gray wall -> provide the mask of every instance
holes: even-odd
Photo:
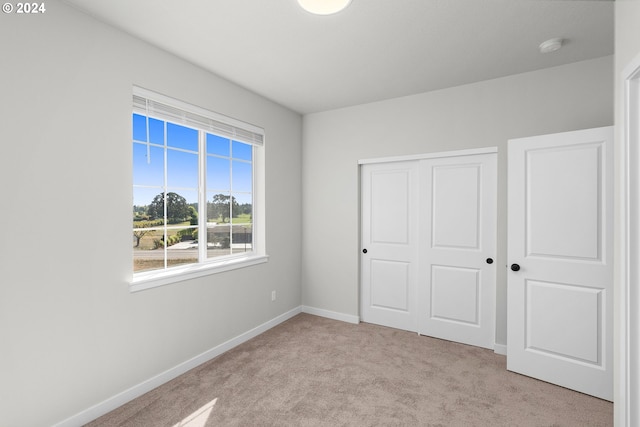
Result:
[[[61,421],[286,312],[300,306],[301,248],[301,116],[190,64],[105,25],[57,1],[48,0],[45,15],[0,15],[0,38],[3,42],[0,70],[0,185],[2,190],[0,264],[0,422],[4,426],[45,426]],[[128,284],[132,274],[131,223],[131,97],[134,84],[264,127],[266,134],[266,232],[269,263],[130,294]],[[277,290],[278,300],[271,303],[271,290]]]
[[[613,56],[433,92],[304,116],[303,157],[303,305],[351,315],[359,315],[359,172],[357,161],[361,159],[498,146],[498,242],[497,266],[506,266],[506,159],[508,139],[609,125],[613,125]],[[506,269],[499,268],[497,278],[497,343],[506,344]]]

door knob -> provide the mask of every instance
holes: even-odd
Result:
[[[487,258],[486,261],[487,264],[491,264],[493,263],[493,259],[491,258]]]
[[[510,268],[511,268],[511,270],[515,272],[515,271],[519,271],[520,270],[520,266],[519,265],[514,263],[515,264],[512,264]]]
[[[366,248],[361,251],[365,254],[368,252]]]

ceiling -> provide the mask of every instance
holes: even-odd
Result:
[[[318,17],[302,10],[294,0],[63,0],[96,18],[202,67],[222,77],[302,114],[317,112],[434,90],[610,55],[614,52],[614,2],[592,0],[355,0],[342,13]],[[540,43],[555,36],[567,40],[562,50],[544,55],[537,50]]]

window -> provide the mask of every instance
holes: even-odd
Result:
[[[138,290],[201,275],[266,261],[263,240],[260,235],[260,212],[255,204],[259,198],[256,174],[262,158],[264,133],[261,128],[223,116],[138,88],[134,88],[132,124],[133,176],[133,287]]]

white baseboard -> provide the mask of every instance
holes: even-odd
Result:
[[[74,427],[81,426],[117,408],[192,369],[255,337],[302,312],[303,307],[299,306],[279,316],[219,345],[143,382],[56,424],[52,427]]]
[[[496,354],[505,355],[506,357],[507,353],[507,346],[503,344],[499,344],[495,343],[494,346],[494,351]]]
[[[354,324],[359,324],[360,320],[359,316],[350,315],[346,314],[318,308],[306,306],[302,306],[302,312],[332,319]]]

